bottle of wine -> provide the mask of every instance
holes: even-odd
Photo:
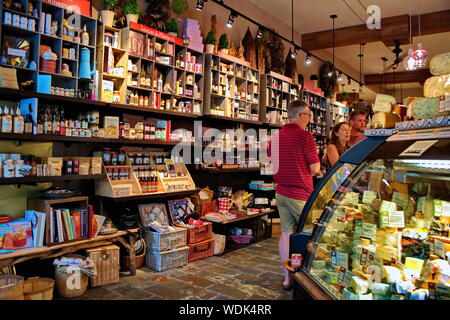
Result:
[[[20,109],[19,105],[17,105],[16,110],[14,117],[14,130],[13,128],[14,133],[21,134],[25,133],[24,132],[24,119],[22,115],[21,117]]]
[[[146,77],[145,70],[142,66],[140,73],[140,79],[139,79],[140,81],[139,86],[141,87],[145,87],[146,83]]]
[[[11,115],[9,113],[9,109],[7,105],[5,105],[1,119],[2,125],[1,132],[4,133],[12,133],[13,126],[12,119]]]
[[[60,116],[60,120],[59,133],[60,135],[65,136],[66,134],[66,121],[64,115],[64,110],[65,109],[61,108]]]

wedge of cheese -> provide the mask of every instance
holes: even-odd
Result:
[[[396,104],[396,100],[393,96],[381,94],[377,94],[374,105],[373,106],[373,111],[376,112],[391,112],[393,108]]]
[[[393,128],[395,127],[395,123],[401,121],[401,117],[396,114],[395,114],[388,112],[377,112],[373,115],[372,120],[372,128],[376,129],[385,128]]]
[[[357,276],[353,276],[351,279],[351,284],[353,291],[355,294],[360,295],[366,294],[368,291],[369,284],[367,280],[361,279],[361,278]]]
[[[422,119],[438,117],[439,115],[439,108],[440,104],[439,102],[439,98],[419,98],[421,99],[416,99],[413,103],[412,107],[412,111],[414,119],[418,120]]]
[[[427,79],[424,85],[424,96],[427,97],[439,97],[445,95],[446,93],[450,93],[450,73],[441,75],[437,76],[434,76]]]
[[[450,73],[450,52],[446,52],[432,57],[430,61],[430,70],[431,74],[436,75],[440,75]]]

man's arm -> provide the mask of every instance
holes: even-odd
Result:
[[[310,165],[310,171],[312,176],[316,176],[317,175],[320,173],[320,169],[321,167],[320,162],[316,162],[318,163],[314,163]]]

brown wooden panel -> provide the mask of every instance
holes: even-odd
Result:
[[[450,10],[444,10],[446,11],[432,12],[434,13],[425,14],[421,15],[420,19],[421,24],[421,28],[420,33],[422,35],[432,34],[446,32],[450,32]],[[412,16],[412,32],[413,36],[419,36],[418,20],[418,16]]]
[[[429,69],[420,69],[420,70],[400,72],[395,72],[395,83],[407,83],[418,82],[422,84],[426,81],[425,80],[432,76]],[[365,84],[368,85],[380,84],[384,83],[382,74],[369,74],[365,76]],[[394,73],[386,73],[386,83],[394,83]]]

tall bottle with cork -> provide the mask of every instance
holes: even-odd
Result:
[[[11,115],[9,113],[9,109],[7,105],[5,105],[3,109],[3,112],[1,118],[1,132],[4,133],[12,133],[13,127],[13,123]]]
[[[23,134],[24,132],[24,130],[25,124],[24,119],[22,115],[21,117],[20,108],[18,104],[16,107],[16,111],[13,120],[14,125],[13,132],[19,134]]]

